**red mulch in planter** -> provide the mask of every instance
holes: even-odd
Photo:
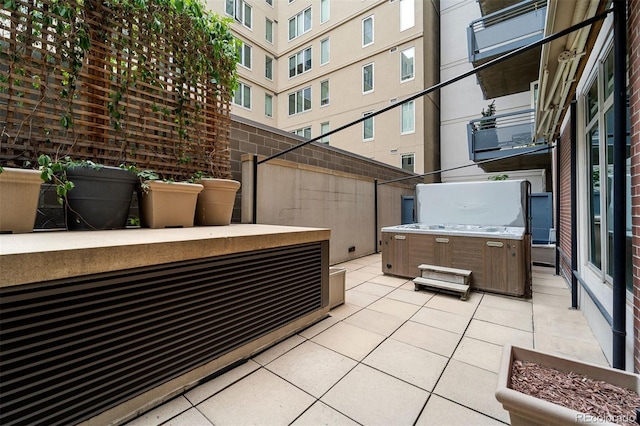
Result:
[[[571,372],[566,373],[531,362],[516,360],[513,364],[511,380],[511,388],[522,393],[566,407],[596,417],[591,421],[596,421],[596,418],[623,425],[634,426],[636,416],[635,412],[636,408],[640,408],[640,397],[636,392],[601,381],[594,380],[585,376]]]

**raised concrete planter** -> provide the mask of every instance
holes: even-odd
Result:
[[[537,426],[566,425],[592,423],[611,425],[616,424],[605,421],[608,419],[596,419],[592,416],[510,389],[512,365],[515,360],[529,361],[564,372],[572,372],[583,375],[595,380],[600,380],[615,385],[639,392],[640,388],[640,375],[630,373],[619,370],[579,361],[534,350],[513,346],[508,344],[504,346],[498,377],[498,382],[495,397],[509,413],[512,426]]]
[[[10,345],[0,345],[0,358],[11,355],[20,360],[3,367],[3,374],[14,378],[11,392],[4,394],[0,423],[30,424],[54,417],[59,424],[108,425],[121,424],[207,380],[215,373],[254,355],[326,317],[329,312],[329,229],[239,224],[226,226],[161,229],[100,230],[89,232],[38,232],[0,236],[0,327],[5,335],[15,337]],[[307,264],[319,265],[312,272],[304,269]],[[70,315],[74,317],[71,328],[64,320]],[[39,304],[46,293],[46,307]]]
[[[331,309],[344,303],[345,301],[345,281],[346,271],[344,268],[330,267],[329,270],[329,305],[330,309]]]

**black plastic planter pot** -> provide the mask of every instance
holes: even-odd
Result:
[[[67,178],[75,184],[74,188],[67,194],[65,206],[66,225],[68,230],[92,230],[121,229],[126,226],[128,215],[135,186],[138,181],[137,176],[127,170],[116,167],[104,166],[95,167],[72,167],[67,170]]]

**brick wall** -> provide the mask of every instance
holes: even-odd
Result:
[[[640,0],[628,1],[628,19],[629,73],[630,94],[631,162],[631,171],[632,179],[631,186],[632,208],[633,243],[633,266],[634,310],[634,368],[636,373],[640,373]]]
[[[561,251],[560,262],[561,275],[570,283],[572,276],[572,272],[570,259],[572,254],[571,249],[571,136],[570,127],[568,124],[562,131],[556,155],[560,155],[559,188],[560,199],[559,212],[560,225],[557,231],[557,244]]]

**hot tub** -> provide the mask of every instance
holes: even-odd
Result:
[[[382,228],[382,268],[384,273],[413,279],[421,274],[418,265],[425,264],[471,270],[471,288],[522,297],[531,297],[530,234],[527,230],[527,201],[528,184],[524,181],[500,181],[494,182],[452,183],[442,184],[421,184],[416,186],[417,213],[418,223],[393,226]]]

